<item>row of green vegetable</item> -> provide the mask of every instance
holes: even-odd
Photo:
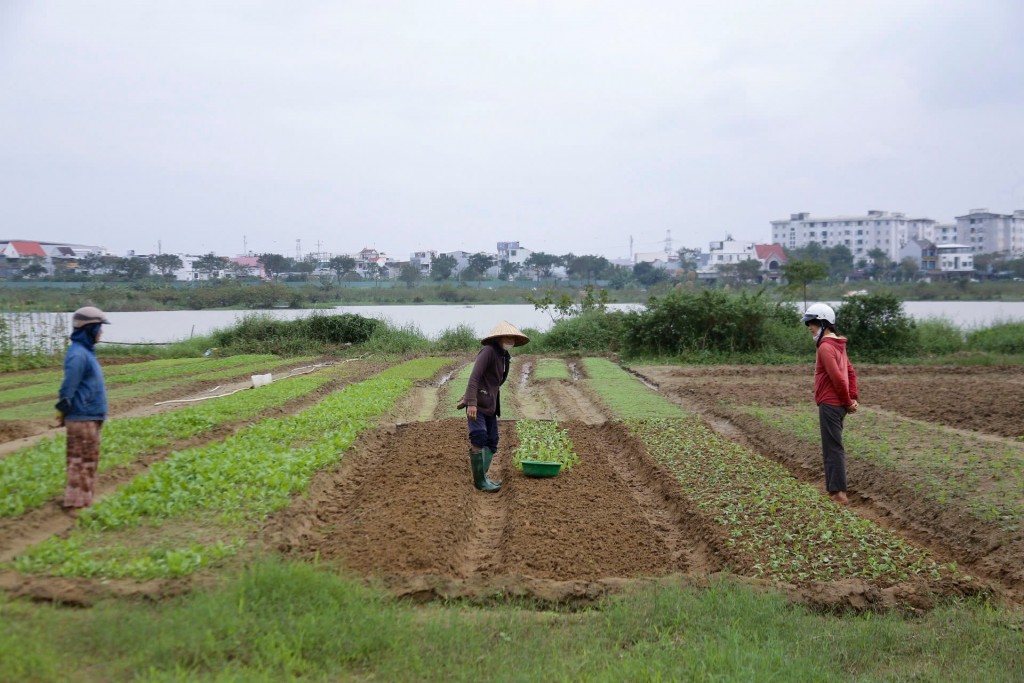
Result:
[[[593,358],[584,360],[590,386],[615,414],[624,419],[629,430],[641,441],[649,454],[674,476],[684,494],[723,541],[721,552],[743,571],[781,581],[833,581],[850,578],[866,579],[880,585],[890,585],[917,576],[932,578],[953,574],[964,580],[953,566],[939,565],[924,551],[844,507],[837,506],[813,487],[795,480],[782,466],[715,432],[696,416],[689,415],[607,360]]]
[[[193,377],[198,374],[256,365],[264,366],[270,363],[282,363],[281,358],[270,354],[251,354],[222,358],[200,359],[188,359],[204,361],[186,364],[164,365],[153,367],[143,367],[149,363],[115,366],[104,370],[104,376],[108,389],[175,378]],[[0,391],[0,404],[6,404],[55,395],[63,376],[59,375],[50,380],[16,388]]]
[[[337,461],[361,431],[373,426],[417,380],[429,378],[451,361],[441,358],[422,358],[396,366],[371,379],[348,386],[300,413],[284,418],[266,418],[220,442],[176,452],[82,514],[69,538],[52,537],[15,559],[13,566],[19,571],[69,576],[154,578],[185,575],[237,551],[243,545],[245,532],[269,513],[287,505],[293,495],[305,489],[315,472]],[[190,520],[207,527],[206,542],[180,541],[180,545],[152,530],[172,520],[187,526]],[[146,526],[131,545],[117,542],[140,525]]]
[[[195,374],[186,374],[161,381],[149,380],[108,389],[108,401],[113,402],[156,395],[179,387],[183,387],[200,382],[209,382],[237,378],[255,374],[262,374],[278,368],[283,364],[291,366],[313,361],[315,357],[301,357],[290,359],[286,362],[277,356],[250,356],[251,361],[247,364],[236,364],[232,367],[209,370]],[[0,409],[0,419],[11,420],[35,420],[46,419],[52,416],[57,386],[46,387],[50,399]]]
[[[105,366],[101,357],[99,362],[103,367],[103,378],[111,384],[129,384],[172,377],[179,374],[192,372],[201,368],[203,372],[220,368],[232,368],[236,366],[243,366],[254,360],[267,360],[280,357],[267,353],[250,353],[223,357],[163,358],[114,366]],[[41,372],[21,373],[0,376],[0,388],[59,384],[64,372],[60,370],[49,370]],[[5,397],[10,388],[0,392],[0,403],[9,400]]]
[[[195,404],[170,412],[142,417],[113,419],[106,422],[102,432],[102,450],[99,466],[100,472],[130,465],[142,455],[198,435],[223,424],[252,418],[270,408],[282,405],[305,395],[332,380],[353,373],[352,364],[341,364],[317,373],[290,378],[255,390],[245,391]],[[66,437],[62,434],[40,440],[32,445],[12,453],[0,460],[0,517],[16,516],[41,505],[58,494],[64,486]]]
[[[880,467],[901,473],[907,481],[911,481],[917,495],[941,504],[955,504],[977,518],[997,525],[1005,531],[1020,530],[1024,514],[1024,442],[991,436],[980,437],[931,423],[923,422],[869,409],[861,409],[853,419],[847,420],[844,438],[848,460],[862,459]],[[739,407],[741,411],[754,416],[765,426],[809,444],[819,444],[818,418],[814,406],[765,407],[754,405]]]

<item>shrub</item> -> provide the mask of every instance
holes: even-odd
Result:
[[[625,312],[589,311],[576,316],[558,320],[543,338],[543,351],[566,352],[614,352],[619,350],[619,339],[625,319]]]
[[[916,352],[915,344],[918,340],[914,322],[904,312],[901,301],[893,293],[879,293],[850,297],[837,311],[837,326],[842,334],[850,339],[849,352],[851,356],[869,360],[880,360],[911,355]]]
[[[964,332],[949,320],[934,318],[916,322],[917,341],[915,346],[922,354],[940,356],[959,352],[963,350],[965,346]]]
[[[453,328],[447,328],[438,337],[433,346],[435,352],[443,353],[472,351],[477,350],[480,346],[480,341],[475,332],[469,325],[461,324]]]
[[[677,291],[660,298],[651,297],[645,310],[625,313],[621,341],[623,352],[630,356],[651,355],[677,355],[696,352],[744,353],[767,350],[788,345],[788,337],[779,338],[777,332],[795,325],[798,318],[791,306],[767,301],[762,297],[763,291],[753,295],[743,293],[737,296],[718,290],[706,290],[699,293]]]
[[[1024,322],[1010,322],[997,324],[989,327],[971,332],[967,339],[967,345],[970,350],[1007,354],[1015,354],[1024,353]]]

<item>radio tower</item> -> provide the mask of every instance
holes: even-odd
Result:
[[[672,253],[672,242],[671,233],[670,229],[666,231],[665,246],[665,253],[670,256]]]
[[[296,238],[296,252],[295,261],[301,261],[301,240]]]

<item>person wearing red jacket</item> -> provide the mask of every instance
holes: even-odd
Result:
[[[848,505],[845,450],[843,443],[844,420],[847,413],[855,413],[859,407],[857,381],[855,370],[847,355],[845,338],[838,335],[834,309],[823,303],[815,303],[802,315],[802,321],[808,328],[817,345],[814,388],[815,402],[818,406],[826,489],[834,502],[841,505]]]

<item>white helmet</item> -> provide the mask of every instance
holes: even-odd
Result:
[[[811,322],[824,321],[834,326],[836,318],[834,310],[826,304],[818,302],[810,306],[803,315],[801,320],[805,325]]]

